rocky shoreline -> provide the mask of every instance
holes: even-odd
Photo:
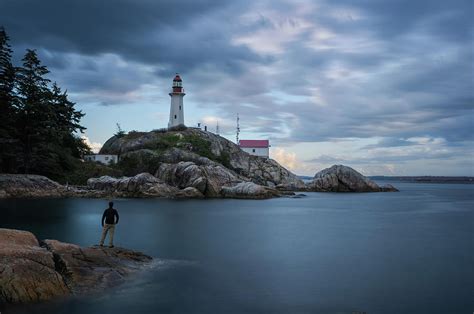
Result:
[[[152,258],[142,253],[122,248],[106,248],[97,246],[91,247],[81,247],[74,244],[66,243],[55,240],[47,240],[39,241],[31,232],[18,230],[0,228],[0,303],[22,303],[44,301],[52,299],[101,291],[108,287],[116,286],[122,283],[129,277],[151,263]]]
[[[294,174],[272,159],[250,155],[242,150],[234,143],[213,133],[191,128],[185,128],[179,131],[152,132],[131,132],[123,136],[112,136],[101,149],[102,154],[114,154],[119,156],[119,162],[114,169],[118,169],[127,176],[117,178],[108,176],[88,179],[86,186],[64,186],[43,176],[35,175],[0,174],[0,198],[71,197],[109,198],[126,197],[199,198],[215,198],[262,199],[294,195],[294,192],[377,192],[398,191],[392,186],[381,187],[352,168],[341,165],[336,165],[318,172],[310,182],[305,183]]]
[[[297,192],[390,192],[399,190],[390,185],[379,186],[350,167],[340,165],[336,165],[317,173],[311,182],[301,185],[293,182],[271,186],[260,185],[254,182],[232,177],[228,180],[223,180],[220,175],[210,175],[208,171],[205,178],[200,169],[193,165],[185,162],[181,162],[174,166],[174,170],[163,171],[159,178],[148,173],[141,173],[131,177],[114,178],[107,176],[89,179],[86,186],[64,186],[43,176],[35,175],[0,174],[0,198],[37,198],[48,197],[52,198],[65,197],[108,198],[134,197],[143,198],[170,198],[174,199],[189,198],[225,198],[248,199],[264,199],[276,197],[292,196]]]

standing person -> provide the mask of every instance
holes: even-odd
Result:
[[[102,234],[100,242],[100,246],[104,246],[103,245],[108,232],[109,234],[109,247],[112,248],[114,247],[113,242],[114,233],[115,229],[115,225],[118,224],[119,220],[119,215],[116,209],[113,208],[113,202],[109,202],[109,208],[106,209],[103,214],[102,219],[102,228],[103,226]],[[105,220],[105,225],[104,223]]]

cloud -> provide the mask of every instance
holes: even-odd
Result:
[[[240,113],[243,134],[269,139],[287,152],[293,144],[307,143],[309,152],[302,165],[315,168],[331,161],[352,162],[376,169],[376,163],[383,164],[386,170],[418,165],[418,157],[423,156],[429,161],[447,164],[446,168],[461,172],[466,168],[474,139],[474,92],[472,88],[474,65],[472,13],[473,3],[468,0],[378,1],[374,0],[308,1],[275,0],[235,1],[186,0],[177,5],[173,1],[119,0],[111,4],[93,0],[49,1],[19,0],[0,2],[0,19],[9,32],[18,60],[24,48],[38,48],[41,58],[52,71],[51,78],[67,89],[74,100],[82,104],[107,105],[112,111],[115,105],[132,105],[129,110],[138,110],[161,99],[174,72],[181,72],[185,82],[187,109],[202,110],[207,124],[214,126],[216,119],[220,121],[222,134],[233,137],[235,114]],[[342,143],[348,139],[357,144],[348,157]],[[327,142],[327,151],[311,151],[311,146]],[[420,138],[431,139],[427,142],[419,142]]]
[[[91,142],[89,138],[87,136],[83,135],[81,137],[85,143],[89,146],[94,153],[98,153],[103,145],[102,143],[95,142]]]
[[[276,148],[272,153],[272,158],[288,169],[293,170],[297,167],[298,162],[296,157],[296,153],[288,152],[281,148]]]

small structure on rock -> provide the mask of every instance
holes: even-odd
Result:
[[[269,158],[269,140],[240,140],[238,144],[242,150],[252,155],[257,156],[268,158]]]

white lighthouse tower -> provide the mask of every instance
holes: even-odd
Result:
[[[183,99],[185,95],[184,90],[182,86],[182,80],[177,72],[177,74],[173,80],[172,90],[169,94],[171,98],[170,111],[170,115],[169,119],[168,128],[170,128],[181,125],[184,125],[184,114]]]

